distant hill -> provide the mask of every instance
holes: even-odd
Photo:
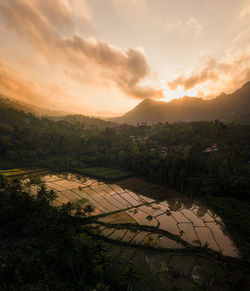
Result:
[[[16,110],[25,112],[26,113],[31,113],[36,116],[41,117],[43,116],[51,120],[56,121],[63,121],[63,120],[73,124],[77,122],[81,124],[85,124],[85,126],[90,127],[99,127],[97,128],[113,127],[117,125],[117,123],[100,119],[101,118],[89,117],[84,115],[78,114],[69,114],[69,112],[60,111],[52,110],[32,105],[19,101],[12,99],[0,94],[0,107],[9,107]]]
[[[244,123],[250,123],[250,82],[248,82],[232,94],[227,94],[223,93],[214,99],[206,101],[202,99],[193,97],[185,97],[167,102],[155,101],[150,99],[146,99],[139,104],[133,109],[121,117],[114,118],[111,120],[121,123],[135,124],[143,122],[151,123],[164,122],[189,121],[212,120],[218,119],[222,121],[228,122],[232,121]]]
[[[20,101],[10,98],[1,94],[0,95],[0,106],[8,106],[12,108],[20,111],[24,111],[26,113],[30,112],[31,113],[37,116],[60,116],[68,114],[67,112],[62,111],[52,110],[45,108],[33,105]]]
[[[59,116],[53,117],[49,117],[50,120],[57,121],[61,120],[74,124],[78,122],[81,124],[83,124],[88,127],[96,127],[100,128],[113,127],[117,126],[117,124],[116,122],[108,121],[98,118],[94,117],[89,117],[84,115],[78,114],[70,114],[72,115]]]

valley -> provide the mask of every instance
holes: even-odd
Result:
[[[60,173],[52,173],[44,169],[11,169],[0,172],[6,181],[14,181],[18,176],[21,184],[21,189],[31,196],[47,199],[53,193],[53,199],[49,200],[52,206],[67,212],[81,227],[80,238],[82,234],[85,239],[86,232],[90,237],[86,240],[104,240],[107,253],[110,257],[111,263],[108,268],[117,274],[121,274],[126,266],[130,266],[134,272],[146,275],[150,278],[150,282],[133,278],[133,285],[151,291],[153,284],[160,290],[170,285],[175,286],[173,276],[178,276],[178,288],[183,287],[187,284],[191,288],[196,286],[197,290],[201,290],[207,284],[214,286],[220,285],[225,287],[231,280],[225,277],[222,285],[218,280],[211,281],[218,271],[227,272],[225,268],[230,268],[233,276],[237,276],[235,271],[232,271],[233,266],[239,265],[241,272],[245,272],[246,263],[242,265],[241,260],[242,256],[233,241],[232,236],[228,233],[222,220],[214,211],[208,208],[203,202],[191,199],[179,194],[166,194],[167,200],[155,200],[149,197],[158,196],[154,193],[145,196],[137,193],[117,185],[123,183],[123,179],[116,184],[68,172]],[[214,269],[214,274],[209,270],[212,263],[218,264],[218,269]],[[230,275],[225,273],[224,277]],[[165,189],[167,193],[170,189]],[[121,277],[118,281],[123,281]],[[163,186],[160,190],[164,190]]]

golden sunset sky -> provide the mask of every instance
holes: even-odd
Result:
[[[120,115],[131,109],[145,98],[151,98],[166,101],[186,95],[207,98],[214,97],[222,92],[230,93],[250,80],[250,0],[73,0],[0,0],[0,93],[42,107],[98,116],[109,116]]]

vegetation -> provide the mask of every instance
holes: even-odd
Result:
[[[250,126],[233,123],[223,123],[217,120],[208,122],[179,122],[171,124],[165,123],[160,123],[153,125],[141,124],[137,126],[125,125],[118,125],[112,128],[108,127],[104,129],[97,128],[90,128],[79,122],[69,123],[65,121],[52,121],[45,118],[38,118],[32,115],[3,106],[0,109],[0,160],[8,161],[17,168],[31,166],[41,167],[45,166],[57,171],[76,170],[82,173],[109,179],[125,177],[129,173],[142,177],[150,182],[171,187],[187,195],[208,199],[209,203],[214,205],[217,198],[241,201],[249,203],[250,191]],[[242,211],[233,211],[238,222],[245,221],[242,225],[242,230],[237,232],[244,243],[248,242],[244,231],[247,235],[249,223]],[[227,218],[232,207],[230,203],[225,202],[225,209],[217,207],[218,214],[224,213]],[[233,221],[228,218],[228,223],[233,226]]]
[[[246,201],[240,201],[235,199],[223,197],[219,197],[217,198],[213,197],[208,199],[207,200],[209,204],[213,207],[215,211],[220,214],[228,230],[233,236],[235,241],[239,247],[246,259],[250,260],[250,226],[249,222],[250,212],[250,203]]]
[[[121,125],[113,128],[97,129],[85,128],[83,124],[77,123],[71,124],[64,121],[55,122],[44,118],[39,119],[30,114],[26,114],[7,107],[0,107],[0,157],[8,160],[17,167],[24,166],[34,166],[38,167],[45,166],[58,171],[78,169],[82,174],[85,168],[90,169],[86,173],[109,179],[111,179],[123,171],[115,170],[109,170],[105,168],[120,169],[126,172],[130,172],[135,176],[140,176],[153,183],[169,186],[183,193],[202,197],[213,196],[224,196],[238,199],[249,200],[250,188],[250,126],[232,123],[225,124],[217,120],[212,122],[168,123],[161,123],[151,126],[144,124],[137,126]],[[93,171],[89,168],[100,168]]]
[[[104,255],[105,246],[100,242],[90,239],[84,232],[79,233],[79,225],[71,220],[69,216],[62,210],[49,206],[50,199],[44,199],[44,188],[35,199],[26,193],[22,191],[18,180],[14,180],[12,184],[6,185],[1,185],[0,206],[0,274],[1,290],[94,290],[112,290],[109,283],[106,279],[106,266],[109,262],[108,258]],[[101,285],[103,289],[99,289]]]
[[[92,129],[99,128],[104,129],[107,127],[114,127],[118,124],[114,123],[116,122],[106,121],[98,118],[85,116],[83,115],[75,114],[73,115],[60,116],[54,117],[50,116],[49,119],[56,121],[65,121],[72,124],[79,123],[84,125],[84,127],[89,128],[94,128]]]
[[[102,167],[98,167],[96,168],[77,168],[73,170],[76,172],[85,175],[87,175],[99,178],[110,181],[113,181],[121,179],[130,177],[132,174],[131,172],[122,170],[120,169],[106,168]]]
[[[4,177],[8,177],[24,175],[29,174],[40,172],[42,173],[45,170],[43,169],[24,169],[26,170],[22,169],[7,169],[3,170],[0,170],[0,176]]]

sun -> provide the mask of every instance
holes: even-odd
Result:
[[[193,88],[188,90],[184,90],[183,86],[177,86],[179,87],[175,90],[170,90],[168,86],[167,85],[163,88],[164,96],[165,96],[162,100],[166,102],[168,102],[172,100],[173,99],[177,99],[186,96],[197,97],[198,93],[196,89]]]

